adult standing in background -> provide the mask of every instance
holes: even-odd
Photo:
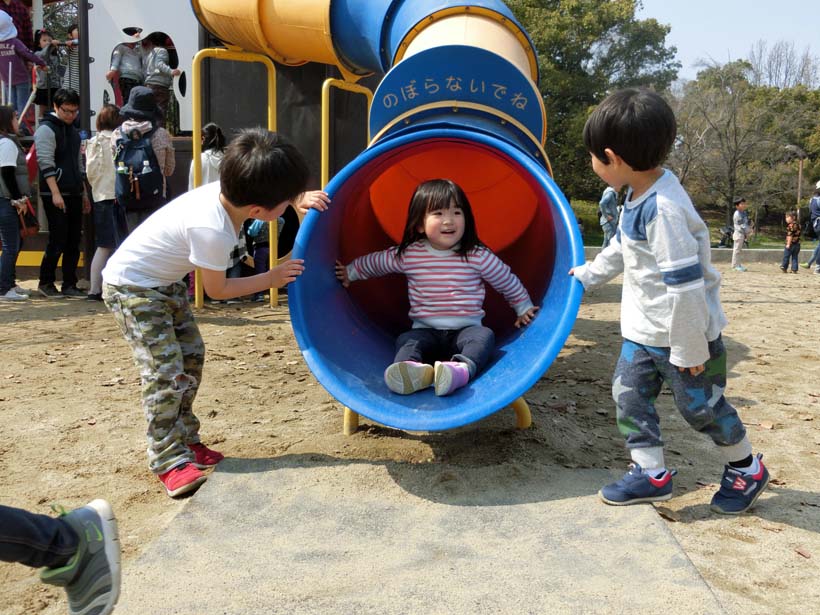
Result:
[[[124,42],[117,45],[112,53],[110,68],[105,77],[110,81],[117,80],[117,87],[121,96],[117,103],[120,107],[128,101],[131,90],[135,87],[143,84],[144,76],[142,50],[141,45],[135,42]]]
[[[815,191],[809,203],[810,217],[810,223],[817,239],[818,243],[809,261],[804,263],[804,267],[809,268],[814,265],[814,274],[820,274],[820,181],[818,181],[815,187]]]
[[[38,292],[45,297],[86,297],[77,287],[77,269],[80,253],[79,249],[82,231],[82,215],[90,212],[91,204],[85,191],[84,178],[80,150],[80,134],[73,124],[79,112],[80,96],[73,90],[60,89],[55,94],[53,102],[53,112],[45,116],[34,135],[40,173],[40,193],[49,228],[48,244],[45,249],[40,269]],[[59,292],[55,286],[56,268],[62,255],[62,288]]]
[[[603,193],[599,203],[600,217],[600,224],[603,230],[604,235],[602,248],[606,248],[615,234],[619,222],[618,199],[618,193],[614,188],[607,186]]]
[[[748,213],[746,212],[747,204],[745,198],[741,197],[734,198],[735,211],[733,215],[733,241],[732,268],[737,271],[744,272],[747,270],[741,261],[741,254],[743,250],[746,239],[751,234],[750,229]]]
[[[30,11],[28,7],[19,0],[0,0],[0,10],[11,16],[13,22],[18,32],[18,37],[23,44],[30,49],[34,48],[35,42],[33,39],[33,29]]]

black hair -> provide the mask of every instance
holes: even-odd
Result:
[[[258,205],[270,211],[283,202],[293,200],[305,191],[310,177],[310,171],[306,161],[297,148],[285,140],[280,135],[258,127],[241,131],[226,149],[224,157],[220,165],[221,193],[235,206]]]
[[[75,30],[77,30],[79,35],[79,25],[76,23],[71,23],[65,32],[69,35]]]
[[[11,105],[0,105],[0,134],[12,138],[16,141],[16,134],[14,131],[12,124],[16,111]]]
[[[672,146],[677,134],[674,112],[663,98],[652,90],[631,88],[618,91],[610,95],[592,112],[583,129],[583,140],[588,151],[605,164],[610,164],[604,149],[609,148],[622,159],[635,171],[647,171],[657,167],[664,161]]]
[[[737,197],[736,199],[735,197],[734,203],[735,207],[736,207],[741,204],[746,202],[746,199],[741,197]]]
[[[465,221],[464,233],[456,253],[466,260],[469,253],[475,248],[483,245],[478,237],[475,219],[467,196],[459,185],[448,179],[435,179],[421,183],[416,189],[410,201],[402,240],[397,249],[396,256],[400,258],[405,250],[413,243],[425,238],[423,228],[426,214],[449,208],[451,203],[462,210]]]
[[[226,140],[220,126],[211,122],[202,127],[202,133],[203,138],[202,145],[202,151],[213,150],[220,152],[224,151],[226,144]]]
[[[60,88],[55,93],[52,99],[52,102],[55,108],[63,105],[64,104],[74,105],[79,107],[80,103],[80,99],[79,95],[75,90],[68,88]]]

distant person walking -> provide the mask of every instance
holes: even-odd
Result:
[[[744,197],[739,197],[734,199],[735,210],[733,217],[733,243],[732,268],[737,271],[744,272],[747,270],[741,261],[741,254],[743,250],[745,242],[750,233],[749,217],[746,211],[747,207],[747,203]]]
[[[599,203],[600,219],[600,224],[603,230],[604,235],[602,248],[606,248],[614,236],[617,229],[619,219],[618,202],[618,194],[616,190],[611,187],[607,186],[603,193]]]
[[[810,218],[810,222],[818,241],[818,243],[809,261],[803,264],[805,268],[815,267],[814,274],[820,274],[820,185],[820,181],[818,181],[813,195],[809,202]]]

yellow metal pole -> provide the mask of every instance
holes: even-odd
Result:
[[[193,58],[192,69],[192,93],[193,108],[192,112],[193,132],[192,156],[193,160],[193,183],[195,188],[200,186],[202,180],[201,157],[201,126],[202,122],[201,65],[206,58],[244,62],[256,62],[264,64],[267,74],[268,118],[268,130],[276,131],[276,74],[275,67],[271,59],[264,55],[234,49],[208,48],[199,51]],[[195,307],[199,308],[203,306],[204,293],[199,268],[195,272]],[[271,255],[276,255],[278,237],[274,231],[270,244]],[[271,306],[278,306],[278,289],[271,289]]]
[[[359,414],[346,407],[344,408],[343,423],[343,435],[349,436],[357,431],[359,424]]]
[[[516,425],[518,429],[526,429],[530,427],[532,423],[530,409],[523,397],[520,397],[514,401],[512,405],[516,415]]]
[[[320,180],[323,188],[329,183],[330,147],[330,91],[332,87],[364,95],[367,101],[367,139],[366,143],[370,143],[369,114],[374,94],[366,87],[345,81],[330,78],[324,81],[322,88],[321,103],[321,176]]]

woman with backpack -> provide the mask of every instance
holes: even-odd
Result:
[[[815,266],[814,273],[820,275],[820,183],[818,180],[813,196],[809,202],[810,216],[810,225],[814,235],[818,240],[818,244],[815,248],[813,253],[809,261],[802,265],[806,268],[811,268],[813,264]]]
[[[175,167],[175,153],[170,134],[159,123],[160,114],[152,90],[144,86],[137,86],[131,90],[128,102],[119,112],[125,121],[113,133],[116,174],[116,198],[119,204],[125,207],[129,233],[153,213],[169,201],[167,178],[173,174]]]

